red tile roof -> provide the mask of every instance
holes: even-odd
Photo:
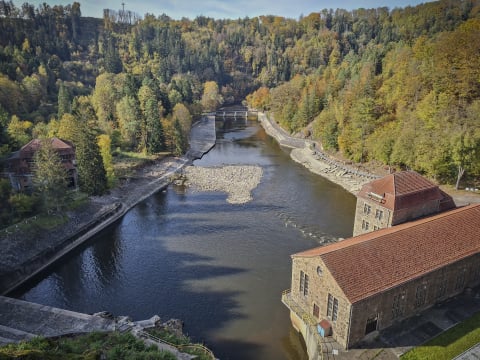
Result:
[[[368,198],[379,201],[385,207],[391,210],[396,210],[415,206],[426,202],[427,201],[437,200],[442,202],[446,202],[452,200],[449,196],[441,191],[438,186],[434,184],[417,173],[413,171],[403,171],[387,175],[380,179],[368,183],[364,185],[357,197]],[[453,199],[452,204],[449,208],[453,207]]]
[[[55,137],[51,139],[50,140],[54,149],[71,149],[73,148],[73,144],[68,141],[59,139]],[[36,152],[41,146],[41,140],[39,139],[33,139],[28,143],[21,148],[20,152],[28,151],[26,152]]]
[[[434,270],[480,252],[480,203],[442,213],[434,216],[361,235],[333,244],[313,249],[292,255],[293,260],[297,257],[320,257],[334,277],[348,299],[352,304],[373,295],[384,291],[421,276]]]

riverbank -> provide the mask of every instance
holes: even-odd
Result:
[[[339,185],[352,194],[356,195],[363,185],[379,177],[378,175],[360,171],[354,167],[346,165],[322,152],[319,149],[319,145],[309,140],[296,138],[290,135],[264,113],[259,113],[258,117],[260,122],[268,135],[276,139],[279,144],[286,147],[292,148],[290,156],[293,160],[301,164],[311,171]]]
[[[138,170],[131,176],[104,196],[92,197],[80,208],[56,215],[62,218],[62,225],[46,230],[36,225],[34,219],[24,226],[14,226],[1,232],[0,237],[0,245],[2,252],[0,259],[0,294],[5,295],[12,291],[58,260],[102,230],[121,218],[130,209],[153,194],[167,187],[174,175],[184,167],[210,150],[215,144],[215,119],[211,117],[204,117],[192,127],[190,151],[183,157],[169,157]]]
[[[268,135],[276,139],[279,144],[286,147],[292,148],[290,155],[293,160],[301,164],[313,172],[321,176],[342,187],[351,193],[357,195],[363,185],[382,176],[359,169],[352,165],[348,165],[341,161],[332,157],[325,153],[319,150],[320,146],[316,143],[309,140],[296,138],[290,135],[264,113],[259,113],[258,118]],[[475,203],[480,203],[480,194],[461,190],[455,190],[446,186],[441,186],[442,190],[452,196],[457,206],[462,206]],[[381,175],[387,175],[387,173]]]

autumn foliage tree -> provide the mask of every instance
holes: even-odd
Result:
[[[65,200],[67,196],[67,172],[62,163],[59,155],[52,145],[51,139],[42,139],[40,148],[35,152],[34,159],[34,163],[35,165],[33,183],[34,181],[35,190],[43,200],[43,204],[46,210],[55,209],[59,212],[65,204]]]
[[[207,81],[204,85],[203,95],[202,96],[201,103],[203,107],[204,111],[214,111],[223,104],[223,98],[219,92],[219,88],[217,83],[213,81]]]

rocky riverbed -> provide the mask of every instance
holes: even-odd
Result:
[[[245,166],[227,165],[220,167],[205,167],[189,166],[184,169],[184,173],[187,179],[185,185],[189,186],[200,191],[218,191],[228,193],[227,202],[233,204],[240,204],[248,202],[252,200],[252,191],[257,187],[261,180],[263,172],[261,166]]]
[[[301,164],[313,172],[341,186],[352,194],[356,195],[363,185],[376,177],[372,174],[361,174],[347,169],[335,160],[320,156],[310,149],[311,141],[294,137],[289,134],[272,120],[265,113],[259,113],[259,120],[267,133],[278,141],[280,145],[287,147],[292,148],[290,156],[293,160]]]

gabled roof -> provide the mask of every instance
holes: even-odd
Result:
[[[450,208],[454,206],[453,200],[446,194],[440,190],[438,186],[426,179],[414,171],[403,171],[387,175],[380,179],[374,180],[364,185],[360,191],[358,197],[377,201],[385,207],[391,210],[397,210],[405,208],[412,207],[422,204],[428,201],[438,200],[440,202],[448,202],[452,205],[445,208]]]
[[[480,203],[442,213],[438,215],[357,236],[337,243],[313,249],[292,255],[293,260],[297,257],[320,257],[348,299],[352,304],[373,295],[387,290],[437,269],[480,252]]]
[[[42,140],[38,139],[33,139],[19,150],[17,158],[23,159],[27,158],[31,158],[36,151],[38,151],[41,146]],[[59,139],[59,138],[54,137],[49,139],[54,149],[61,154],[70,153],[74,153],[74,148],[73,144],[69,141]]]
[[[54,137],[50,139],[52,145],[54,149],[69,149],[73,148],[73,144],[68,141],[59,139],[59,138]],[[33,139],[25,145],[20,149],[20,152],[28,151],[29,152],[34,152],[38,150],[41,146],[41,144],[42,140],[38,139]]]

